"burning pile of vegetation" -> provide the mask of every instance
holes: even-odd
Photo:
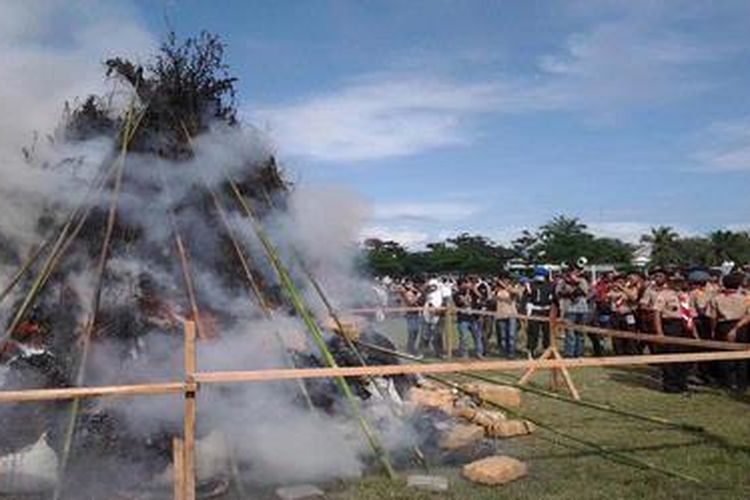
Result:
[[[0,234],[0,265],[18,269],[0,295],[0,318],[6,322],[0,345],[0,389],[23,389],[125,383],[179,379],[183,321],[195,320],[202,343],[200,355],[207,368],[233,366],[251,368],[399,363],[394,356],[355,348],[360,339],[392,351],[393,343],[368,327],[354,340],[345,331],[304,258],[273,224],[286,213],[291,190],[269,149],[256,131],[243,128],[236,114],[235,83],[224,62],[224,46],[216,35],[206,33],[181,41],[171,34],[151,62],[144,67],[122,57],[105,61],[106,72],[116,90],[106,96],[90,96],[75,106],[66,106],[63,123],[44,149],[37,142],[22,151],[25,167],[64,176],[71,184],[29,208],[37,209],[35,245],[28,249]],[[343,477],[359,474],[362,466],[377,463],[392,473],[389,450],[413,450],[420,445],[412,433],[424,412],[408,425],[392,423],[415,380],[405,377],[269,384],[215,392],[199,427],[205,457],[213,456],[209,448],[223,448],[233,465],[216,469],[259,479]],[[181,433],[180,414],[173,401],[147,402],[72,402],[0,405],[0,491],[37,491],[54,488],[58,497],[77,497],[158,484],[170,471],[172,437]],[[356,438],[357,445],[327,417],[337,415],[359,422],[368,439]],[[301,283],[310,283],[326,307],[311,307]],[[217,472],[205,463],[198,471],[205,479]],[[335,321],[331,328],[322,327],[321,319],[331,314]],[[404,461],[425,456],[406,452]],[[233,446],[226,445],[228,433],[233,433]],[[376,420],[377,432],[365,420]]]

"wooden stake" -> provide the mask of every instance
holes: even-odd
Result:
[[[527,369],[527,370],[518,382],[521,386],[528,382],[533,374],[535,373],[538,368],[538,365],[533,365]],[[536,361],[541,361],[546,360],[552,357],[552,348],[550,345],[540,356]]]
[[[198,388],[194,375],[197,369],[196,346],[196,333],[195,322],[191,321],[184,322],[185,378],[184,439],[184,500],[195,500],[196,475],[195,466],[196,420],[197,409],[196,404],[196,393]]]
[[[184,443],[182,439],[178,437],[173,437],[173,494],[174,500],[185,500],[185,481],[184,458]]]
[[[553,375],[559,372],[562,376],[566,386],[571,394],[574,400],[578,401],[580,400],[580,396],[578,391],[567,368],[563,366],[563,367],[557,369],[553,369]],[[558,350],[554,348],[553,353],[555,359],[561,360],[563,359]]]

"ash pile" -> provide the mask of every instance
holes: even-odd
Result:
[[[171,35],[147,65],[120,58],[107,60],[104,67],[113,91],[66,106],[59,129],[19,149],[19,174],[47,184],[47,189],[3,190],[3,201],[16,211],[2,218],[24,218],[26,231],[6,231],[0,223],[0,320],[4,326],[0,347],[0,390],[10,390],[182,380],[183,323],[195,321],[199,338],[199,367],[204,370],[396,364],[393,344],[370,325],[358,325],[355,336],[337,320],[330,322],[331,306],[367,305],[371,286],[356,274],[353,254],[325,237],[327,218],[312,217],[323,226],[299,228],[295,214],[295,191],[286,179],[262,133],[239,122],[235,100],[235,82],[224,62],[224,46],[217,36],[206,33],[182,41]],[[198,400],[198,473],[201,496],[208,497],[254,485],[350,478],[379,467],[410,467],[426,462],[462,461],[493,453],[486,443],[500,436],[530,431],[469,404],[453,402],[449,412],[447,395],[413,377],[395,377],[358,379],[275,382],[201,390]],[[160,498],[171,488],[173,438],[182,434],[182,407],[178,396],[0,404],[0,494],[53,494],[57,498]],[[355,348],[360,341],[385,348],[385,352]],[[314,233],[318,238],[298,239],[297,232]],[[365,439],[362,430],[371,427],[375,435]],[[323,288],[333,293],[323,301]]]

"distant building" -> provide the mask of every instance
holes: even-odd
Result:
[[[648,266],[651,262],[652,246],[648,244],[639,245],[633,253],[631,263],[635,266],[643,268]]]

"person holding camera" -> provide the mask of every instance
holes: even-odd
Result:
[[[588,282],[584,276],[582,266],[577,266],[572,270],[567,272],[557,284],[556,293],[563,318],[573,324],[584,324],[587,320],[589,313],[589,304],[588,297],[590,288]],[[582,357],[584,352],[584,340],[583,333],[570,327],[565,333],[564,346],[564,357]]]

